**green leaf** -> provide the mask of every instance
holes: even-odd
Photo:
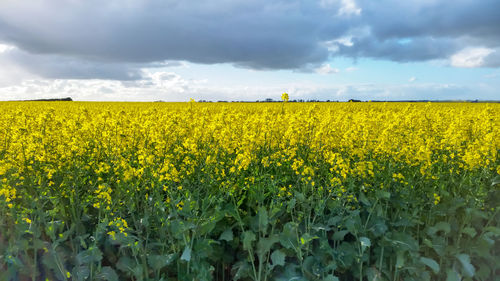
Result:
[[[404,252],[400,251],[398,251],[396,255],[396,267],[399,268],[403,267],[405,263],[405,261]]]
[[[170,254],[168,255],[148,255],[147,260],[148,261],[148,265],[154,270],[159,270],[167,266],[173,262],[175,258],[175,254]]]
[[[347,230],[352,233],[354,234],[358,233],[358,231],[362,229],[361,222],[361,218],[360,220],[359,214],[355,214],[350,216],[345,223]]]
[[[364,252],[367,247],[371,247],[371,242],[369,238],[365,237],[360,237],[359,239],[361,246],[362,252]]]
[[[88,264],[94,262],[98,262],[102,260],[102,253],[99,248],[92,246],[94,247],[91,247],[87,250],[81,252],[75,257],[79,265]]]
[[[487,227],[483,230],[486,231],[496,234],[494,235],[500,236],[500,228],[498,227],[491,226]]]
[[[328,222],[328,226],[337,226],[338,224],[342,219],[342,217],[340,216],[335,216],[330,218],[329,218]]]
[[[230,229],[227,229],[220,235],[219,240],[232,241],[234,237],[233,238],[233,234],[232,229],[228,228]]]
[[[90,269],[89,266],[85,266],[87,265],[83,266],[75,266],[73,269],[72,275],[75,280],[85,280],[89,277],[90,273]]]
[[[257,244],[257,253],[261,256],[262,256],[269,252],[273,244],[279,241],[278,237],[276,236],[272,236],[274,237],[263,238],[259,239],[258,243]]]
[[[467,227],[463,229],[462,232],[466,234],[472,238],[474,238],[475,237],[477,233],[475,229],[471,227]]]
[[[338,277],[331,275],[326,276],[323,280],[324,281],[339,281],[339,278]]]
[[[368,199],[364,193],[365,192],[360,192],[358,196],[359,201],[365,205],[369,207],[370,205],[371,207],[371,204]]]
[[[333,234],[333,240],[340,241],[344,240],[345,235],[349,233],[349,231],[345,230],[341,230],[343,231],[338,231]]]
[[[211,220],[211,221],[205,223],[200,226],[199,231],[199,235],[203,236],[204,235],[211,232],[215,227],[217,222],[215,220]]]
[[[491,187],[492,186],[496,186],[494,185],[500,184],[500,176],[496,176],[492,181]]]
[[[237,272],[234,275],[233,279],[236,281],[242,278],[249,277],[251,273],[251,267],[249,263],[242,261],[239,262],[237,262],[232,268],[232,269]]]
[[[286,255],[280,250],[276,250],[271,254],[271,259],[274,267],[278,265],[283,266],[285,265],[285,259]]]
[[[432,269],[436,274],[439,273],[440,269],[440,267],[438,263],[434,260],[430,258],[422,257],[420,257],[420,261],[424,264]]]
[[[256,240],[256,236],[253,232],[249,231],[247,231],[243,233],[243,248],[246,250],[248,250],[252,248],[252,242]]]
[[[462,265],[464,272],[464,274],[468,277],[472,278],[475,274],[475,269],[473,265],[471,264],[469,255],[465,254],[460,254],[456,256]]]
[[[295,264],[291,263],[287,263],[284,270],[283,274],[279,277],[274,280],[279,281],[301,281],[305,280],[299,272],[299,266]]]
[[[418,251],[419,245],[418,247],[418,242],[411,236],[405,233],[395,232],[396,233],[392,233],[392,236],[391,243],[399,249],[404,250],[414,251]]]
[[[381,273],[374,267],[370,267],[366,269],[366,273],[365,275],[367,279],[367,280],[372,281],[379,281],[383,280],[381,276]]]
[[[100,280],[114,281],[118,281],[118,276],[114,270],[110,267],[108,266],[106,266],[102,268],[97,276],[97,279]]]
[[[446,281],[461,281],[461,279],[459,275],[456,271],[452,269],[448,269],[447,272],[447,276]]]
[[[188,262],[191,260],[191,248],[188,246],[186,246],[182,254],[180,259]]]
[[[259,231],[263,233],[266,233],[268,224],[268,214],[267,210],[264,207],[260,207],[257,214],[258,218],[258,223]]]
[[[288,249],[290,249],[298,247],[297,236],[296,232],[297,230],[297,224],[295,223],[289,222],[284,225],[283,230],[283,231],[280,235],[280,244],[284,247]]]
[[[116,266],[119,270],[124,272],[131,273],[133,272],[133,269],[136,265],[136,261],[131,258],[128,256],[122,256],[118,261],[116,264]]]
[[[377,197],[382,198],[389,199],[391,197],[391,193],[386,191],[381,190],[377,190],[376,193]]]
[[[427,231],[428,234],[432,236],[436,234],[437,232],[442,231],[443,231],[446,236],[451,230],[451,227],[449,223],[447,222],[442,221],[437,223],[432,227],[429,227]]]
[[[312,241],[313,240],[320,238],[317,236],[312,236],[308,233],[305,233],[300,239],[301,244],[304,245]]]

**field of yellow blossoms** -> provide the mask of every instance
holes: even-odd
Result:
[[[470,103],[287,103],[287,98],[281,103],[156,103],[0,102],[0,280],[355,280],[386,281],[407,280],[500,280],[500,104]]]

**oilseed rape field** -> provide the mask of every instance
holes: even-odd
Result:
[[[371,280],[500,280],[500,104],[470,103],[288,103],[285,96],[282,103],[166,103],[0,102],[0,280]]]

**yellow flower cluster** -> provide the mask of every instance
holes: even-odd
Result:
[[[113,203],[116,186],[121,186],[120,193],[136,192],[140,186],[133,184],[144,178],[160,183],[159,189],[169,186],[168,192],[182,192],[183,179],[197,173],[208,175],[199,179],[201,183],[216,182],[218,186],[232,191],[251,185],[256,175],[244,175],[249,169],[287,169],[304,184],[330,190],[332,185],[341,187],[347,177],[373,178],[384,168],[376,164],[378,160],[388,160],[410,167],[416,167],[421,175],[432,180],[438,172],[459,173],[467,170],[486,169],[500,173],[498,155],[500,147],[500,104],[440,103],[310,103],[265,104],[233,103],[224,104],[200,103],[100,103],[74,102],[70,103],[4,102],[0,105],[0,181],[0,203],[13,204],[18,193],[15,184],[9,184],[4,180],[14,175],[27,174],[36,176],[37,182],[48,194],[55,190],[64,190],[63,194],[75,193],[71,173],[60,174],[75,166],[96,178],[83,179],[95,198],[88,199],[95,208],[109,208]],[[331,175],[327,182],[318,182],[314,176],[325,170]],[[243,174],[245,178],[239,185],[226,179],[236,174]],[[290,193],[289,183],[279,183],[283,197]],[[397,171],[392,178],[395,182],[406,183],[407,179]],[[288,102],[288,96],[285,92],[281,99]],[[183,203],[177,203],[177,209],[183,209]],[[319,167],[318,163],[326,163],[326,168]],[[17,182],[22,183],[21,177],[16,176]]]
[[[127,232],[125,231],[128,229],[128,225],[126,220],[122,218],[118,217],[108,223],[108,226],[114,229],[106,233],[114,240],[116,240],[117,230],[118,232],[118,233],[126,237],[128,236]]]

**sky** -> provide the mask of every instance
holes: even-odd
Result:
[[[198,100],[263,100],[268,98],[279,100],[283,92],[289,93],[290,99],[321,100],[404,100],[408,99],[451,100],[500,100],[500,0],[490,0],[226,0],[36,0],[32,1],[0,0],[0,100],[13,100],[68,97],[82,101],[187,101],[191,98]]]

